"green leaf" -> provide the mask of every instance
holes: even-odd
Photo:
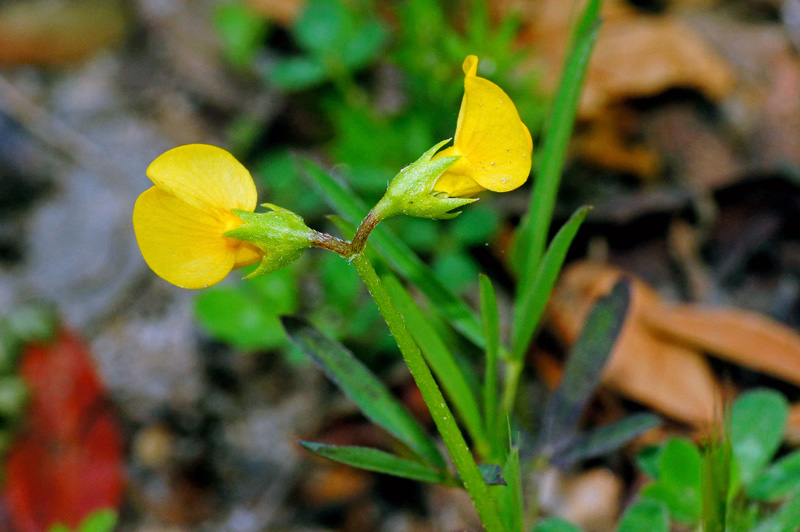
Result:
[[[214,24],[221,41],[223,52],[227,59],[236,67],[246,67],[251,65],[259,46],[267,34],[268,28],[267,22],[245,4],[241,3],[221,4],[214,13]]]
[[[493,491],[499,510],[507,531],[523,530],[524,514],[525,508],[523,496],[522,479],[520,472],[520,466],[519,447],[510,441],[509,448],[503,469],[503,473],[508,485],[501,488],[497,488]]]
[[[653,445],[651,446],[646,446],[640,450],[635,459],[636,467],[652,478],[657,480],[659,476],[658,469],[661,454],[663,450],[663,446],[659,445]]]
[[[784,396],[776,391],[764,389],[747,392],[740,396],[732,405],[730,429],[733,452],[739,467],[742,482],[747,486],[770,461],[781,444],[788,414],[788,404]]]
[[[378,20],[373,20],[365,22],[362,26],[358,27],[355,32],[344,46],[343,53],[343,58],[346,65],[352,69],[358,69],[370,63],[381,51],[386,45],[388,41],[388,33]]]
[[[40,342],[49,342],[55,339],[58,329],[58,320],[57,313],[54,307],[44,304],[28,303],[13,309],[6,317],[7,330],[23,343]]]
[[[617,449],[643,433],[660,425],[661,421],[657,416],[647,413],[639,413],[627,417],[613,423],[594,430],[579,438],[563,451],[556,454],[552,459],[552,463],[561,467],[567,467],[580,461],[603,455]]]
[[[538,326],[570,246],[578,230],[590,211],[592,207],[582,207],[576,211],[558,232],[549,247],[540,265],[534,275],[533,270],[521,270],[514,312],[513,335],[513,347],[512,352],[515,359],[521,360]]]
[[[653,500],[645,499],[638,502],[632,506],[625,512],[620,521],[617,532],[669,532],[669,515],[667,509],[663,503]]]
[[[496,295],[491,280],[482,273],[479,278],[480,282],[480,303],[483,331],[486,345],[485,356],[485,371],[483,387],[483,408],[485,423],[490,441],[493,450],[500,447],[497,436],[501,433],[498,423],[498,352],[500,343],[499,314]]]
[[[285,335],[277,315],[267,310],[265,306],[249,297],[239,289],[220,287],[204,290],[195,301],[195,314],[202,327],[214,338],[245,350],[258,349],[271,349],[285,344]]]
[[[474,260],[466,253],[462,251],[453,251],[444,253],[436,256],[433,262],[433,270],[441,282],[451,290],[456,293],[463,293],[469,291],[473,291],[475,278],[479,275],[480,271]]]
[[[377,449],[353,446],[339,446],[322,443],[300,441],[301,445],[308,450],[326,458],[358,468],[370,471],[381,473],[423,482],[442,483],[446,480],[442,472],[430,468],[417,462],[411,461]]]
[[[512,259],[518,272],[536,271],[545,248],[564,164],[589,61],[599,30],[599,14],[602,0],[589,0],[575,29],[570,49],[567,54],[550,116],[547,121],[541,150],[537,157],[536,180],[528,212],[523,218],[517,233]]]
[[[318,85],[325,81],[329,75],[326,67],[316,59],[311,57],[278,58],[271,64],[266,73],[269,82],[279,89],[286,91],[298,91],[308,89]]]
[[[284,268],[271,273],[244,281],[242,288],[252,293],[263,307],[267,308],[271,314],[280,315],[290,315],[297,312],[300,302],[300,294],[295,275],[290,268]]]
[[[800,492],[782,505],[780,509],[772,516],[757,526],[752,532],[797,532],[800,528]]]
[[[723,437],[718,437],[703,449],[703,467],[701,484],[702,494],[702,504],[701,527],[704,532],[726,532],[726,526],[729,520],[729,495],[731,491],[731,482],[733,466],[731,441],[729,436],[729,432],[726,427]]]
[[[287,317],[283,319],[283,324],[292,342],[309,356],[347,396],[355,402],[367,418],[381,426],[404,443],[422,458],[438,468],[444,468],[445,462],[436,447],[419,424],[377,378],[349,351],[340,344],[327,337],[302,320]]]
[[[64,525],[59,523],[60,524],[55,524],[50,527],[49,532],[72,532],[68,527]]]
[[[794,492],[800,492],[800,450],[797,450],[774,463],[752,481],[747,490],[748,495],[753,499],[761,501],[774,501]]]
[[[9,328],[5,320],[0,320],[0,375],[15,372],[17,360],[21,350],[22,345],[20,340]]]
[[[531,532],[583,532],[580,528],[566,520],[559,518],[548,518],[540,521]]]
[[[659,468],[658,481],[646,487],[641,491],[643,496],[663,502],[668,508],[673,519],[682,523],[692,525],[697,523],[701,514],[701,498],[700,493],[702,458],[698,449],[690,441],[679,438],[673,438],[665,446],[659,458]]]
[[[402,277],[417,286],[456,329],[477,346],[484,347],[484,343],[481,325],[471,308],[438,279],[428,267],[395,235],[382,226],[378,226],[370,237],[370,241],[391,264]],[[334,179],[326,172],[310,160],[305,159],[301,161],[306,175],[322,192],[327,201],[339,214],[353,223],[358,223],[368,212],[367,207],[345,186]]]
[[[0,378],[0,418],[6,421],[16,421],[22,416],[24,408],[28,399],[28,389],[24,382],[20,377],[14,376],[4,376]]]
[[[630,280],[624,279],[616,284],[608,295],[598,300],[586,321],[582,332],[570,351],[560,385],[546,403],[541,432],[541,445],[547,454],[557,451],[571,439],[582,411],[599,384],[602,370],[611,353],[625,320],[630,300]]]
[[[117,514],[115,510],[110,508],[97,510],[90,514],[77,529],[77,532],[112,532],[116,525],[118,520]]]
[[[354,30],[354,21],[352,15],[341,0],[306,0],[303,10],[293,27],[294,36],[300,45],[305,49],[312,52],[318,56],[323,57],[329,54],[341,53],[344,45],[350,38]]]
[[[462,370],[448,348],[397,278],[387,275],[382,278],[388,292],[402,315],[410,331],[450,402],[463,422],[473,440],[484,455],[488,449],[488,440],[482,421],[478,404],[474,394],[470,388]]]
[[[463,211],[464,212],[448,224],[448,228],[454,239],[464,246],[472,246],[488,243],[495,235],[500,225],[500,218],[497,209],[485,204],[481,205],[479,201],[478,203]]]

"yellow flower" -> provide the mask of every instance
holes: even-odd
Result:
[[[147,168],[147,175],[155,185],[140,195],[134,207],[133,222],[136,237],[144,259],[154,272],[167,281],[183,288],[203,288],[220,282],[232,269],[259,262],[264,254],[258,247],[238,239],[226,237],[222,234],[238,227],[243,223],[232,209],[254,212],[257,201],[256,187],[249,172],[227,151],[210,145],[194,144],[175,148],[161,155]]]
[[[522,123],[516,108],[510,98],[500,87],[488,80],[477,76],[478,58],[470,54],[463,63],[465,91],[458,118],[454,145],[440,152],[437,156],[462,156],[441,175],[434,186],[434,191],[443,192],[452,197],[468,197],[487,189],[496,192],[507,192],[520,186],[527,180],[531,167],[532,141],[529,129]]]

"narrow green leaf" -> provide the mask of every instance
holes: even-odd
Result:
[[[643,499],[632,506],[625,512],[620,521],[617,532],[669,532],[669,515],[667,509],[662,502],[647,499]]]
[[[376,228],[370,237],[370,241],[391,264],[402,277],[417,286],[437,308],[452,326],[478,347],[484,347],[482,328],[480,322],[470,307],[440,281],[429,267],[400,239],[382,225]],[[358,197],[344,185],[332,177],[324,170],[308,159],[300,160],[306,177],[321,190],[325,199],[339,214],[353,223],[359,223],[369,210]]]
[[[367,418],[384,428],[407,445],[422,458],[438,468],[444,468],[445,462],[436,447],[419,424],[377,378],[352,353],[339,343],[327,337],[304,321],[288,317],[283,319],[284,326],[292,342],[312,359],[344,393],[356,403]]]
[[[117,523],[118,519],[115,509],[107,508],[94,511],[94,512],[87,516],[77,530],[77,532],[112,532]]]
[[[488,450],[488,441],[480,414],[480,410],[474,394],[470,388],[460,366],[459,366],[448,348],[397,278],[390,275],[381,277],[387,290],[403,316],[411,333],[436,377],[454,408],[463,422],[475,444],[484,456]]]
[[[498,351],[500,343],[499,318],[498,306],[495,292],[491,281],[488,276],[483,274],[479,275],[480,283],[480,305],[484,337],[486,345],[485,354],[485,367],[483,387],[483,409],[485,422],[491,445],[493,450],[499,447],[499,437],[494,437],[501,432],[497,423],[499,403],[498,398]]]
[[[784,503],[778,511],[772,516],[755,528],[753,532],[797,532],[800,528],[800,493],[796,493],[791,499]]]
[[[627,417],[613,423],[594,430],[576,440],[562,452],[558,452],[552,459],[552,463],[561,467],[567,467],[580,461],[600,456],[615,450],[647,431],[660,425],[661,421],[657,416],[647,413],[639,413]]]
[[[723,436],[718,438],[703,449],[703,465],[701,486],[702,492],[702,507],[701,524],[703,532],[726,532],[726,526],[728,522],[728,503],[731,490],[732,452],[731,442],[727,428]]]
[[[520,471],[519,447],[509,441],[510,444],[504,467],[503,472],[507,485],[494,492],[502,519],[508,531],[523,530],[524,514],[525,509]]]
[[[442,483],[446,480],[442,472],[430,468],[424,465],[377,449],[354,446],[340,446],[314,442],[300,441],[301,445],[308,450],[323,457],[361,469],[376,472],[423,482]]]
[[[566,520],[559,518],[548,518],[539,522],[531,532],[584,532],[580,528]]]
[[[773,390],[762,389],[748,392],[740,396],[733,404],[731,412],[731,438],[734,456],[738,464],[743,484],[748,485],[770,461],[781,444],[788,414],[788,403],[782,394]]]
[[[542,436],[541,444],[546,453],[552,453],[560,448],[572,437],[577,422],[583,409],[599,384],[602,370],[611,353],[615,343],[624,323],[630,300],[630,280],[624,279],[616,284],[608,295],[598,300],[586,321],[580,336],[573,346],[567,359],[562,381],[545,406],[541,432]]]
[[[246,350],[274,348],[285,344],[285,335],[277,315],[267,310],[268,306],[261,303],[249,296],[241,289],[226,287],[214,287],[201,292],[195,301],[195,314],[203,329],[216,339]]]
[[[679,438],[672,438],[665,446],[659,457],[659,466],[658,481],[642,489],[642,496],[662,501],[668,508],[673,519],[682,523],[690,525],[696,524],[700,518],[701,512],[701,503],[700,488],[702,471],[702,458],[699,451],[692,442]]]
[[[800,450],[796,450],[774,463],[754,479],[747,489],[748,495],[755,500],[764,501],[774,501],[794,492],[800,492]]]
[[[517,360],[521,360],[539,324],[549,298],[569,249],[580,227],[592,208],[586,206],[577,210],[558,232],[555,236],[535,274],[530,270],[521,270],[514,314],[512,355]]]
[[[576,27],[570,49],[567,55],[550,116],[546,123],[547,128],[537,161],[536,180],[528,211],[517,232],[513,258],[519,272],[537,271],[543,253],[551,222],[562,172],[589,61],[599,30],[599,14],[602,0],[589,0]]]

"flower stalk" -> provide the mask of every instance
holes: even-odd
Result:
[[[479,516],[487,532],[506,532],[494,501],[473,456],[453,415],[420,350],[406,326],[403,318],[367,257],[361,252],[353,257],[352,262],[369,291],[388,326],[417,385],[450,454],[457,470],[477,510]]]

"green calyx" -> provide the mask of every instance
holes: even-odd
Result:
[[[461,213],[450,212],[454,209],[476,201],[478,198],[465,198],[451,197],[442,192],[437,192],[433,190],[435,184],[438,179],[460,156],[434,157],[437,151],[451,139],[447,139],[437,144],[427,151],[416,161],[399,172],[390,183],[387,191],[374,210],[381,220],[401,214],[417,217],[443,219],[452,218]]]
[[[306,226],[302,218],[293,212],[272,204],[267,203],[261,205],[268,208],[271,212],[261,213],[256,213],[238,210],[233,211],[245,224],[225,233],[224,236],[241,240],[251,243],[261,249],[264,253],[263,259],[256,270],[246,277],[255,277],[269,273],[284,267],[298,259],[302,254],[304,250],[312,245],[313,230]]]

